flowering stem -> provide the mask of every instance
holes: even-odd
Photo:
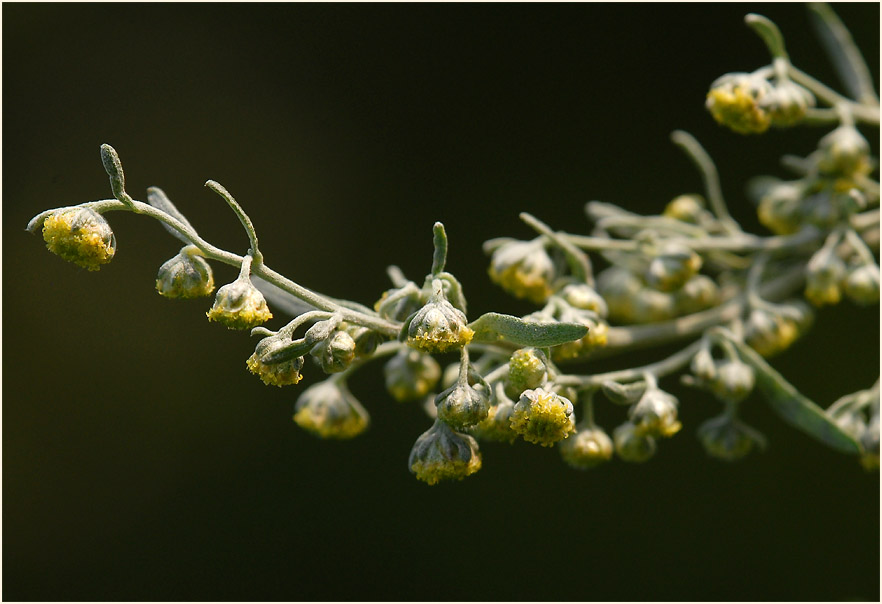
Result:
[[[681,130],[676,130],[671,135],[671,140],[685,151],[695,164],[701,174],[710,205],[725,230],[731,233],[741,233],[742,229],[729,213],[723,197],[717,169],[712,159],[705,150],[691,134]]]
[[[571,244],[565,237],[561,237],[547,225],[527,212],[522,212],[519,216],[521,220],[538,232],[548,238],[564,252],[569,265],[574,277],[581,282],[585,282],[589,284],[593,283],[592,269],[590,261],[586,255],[580,250]]]
[[[808,89],[821,100],[832,106],[842,106],[848,109],[854,118],[865,123],[878,126],[880,122],[880,109],[878,103],[874,105],[856,103],[848,99],[806,73],[791,65],[789,70],[789,74],[792,80]]]
[[[262,254],[259,252],[256,232],[250,219],[233,197],[222,185],[212,180],[208,180],[204,185],[222,197],[234,211],[246,231],[250,241],[251,251],[251,255],[254,259],[255,264],[260,265],[263,259]]]
[[[727,236],[714,236],[670,238],[669,240],[689,247],[697,252],[714,251],[747,252],[772,251],[781,251],[814,244],[821,238],[821,233],[812,227],[808,227],[793,235],[780,235],[764,237],[743,233]],[[564,237],[572,244],[582,249],[599,251],[612,250],[636,252],[640,250],[640,243],[632,240],[610,239],[599,237],[592,237],[563,233],[557,235]]]
[[[381,344],[368,356],[357,358],[344,370],[338,373],[333,374],[327,379],[333,382],[343,382],[357,369],[368,362],[394,354],[406,345],[397,341],[389,341]]]
[[[400,330],[400,324],[391,322],[374,315],[349,308],[301,286],[261,263],[251,266],[251,273],[261,278],[318,309],[340,314],[345,321],[373,329],[387,336],[396,337]],[[83,205],[100,213],[119,210],[130,211],[146,215],[168,225],[182,235],[202,252],[206,259],[218,261],[241,269],[244,258],[216,247],[203,239],[189,226],[164,212],[148,204],[134,200],[131,207],[117,199],[91,202]],[[58,210],[48,210],[36,216],[28,225],[29,230],[34,231],[47,216]]]
[[[608,347],[596,351],[595,358],[603,357],[629,350],[661,344],[698,335],[708,328],[734,320],[741,316],[748,305],[748,294],[744,293],[729,301],[714,308],[670,320],[648,325],[637,325],[625,327],[611,327],[608,332]],[[788,295],[801,285],[804,278],[804,266],[800,264],[781,276],[764,284],[758,291],[766,298],[781,298]]]
[[[556,383],[563,385],[582,387],[599,387],[604,381],[631,382],[643,379],[648,375],[652,380],[676,372],[688,363],[702,345],[702,341],[698,340],[663,360],[640,367],[586,376],[567,375],[558,377]]]

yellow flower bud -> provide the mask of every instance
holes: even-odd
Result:
[[[431,485],[437,484],[440,480],[461,479],[478,471],[481,467],[481,458],[477,442],[471,436],[454,431],[442,421],[436,420],[432,427],[419,437],[413,446],[408,459],[408,466],[416,478]]]
[[[114,235],[107,221],[95,211],[84,207],[61,209],[45,218],[42,229],[43,236],[49,250],[63,259],[91,271],[98,271],[101,265],[109,263],[115,254],[116,243]]]
[[[543,352],[534,348],[523,348],[514,352],[509,360],[508,391],[512,396],[519,397],[521,392],[541,386],[547,378],[547,360]]]
[[[613,452],[613,443],[609,436],[599,427],[586,427],[580,429],[572,436],[561,442],[558,447],[563,460],[570,466],[576,469],[585,470],[593,468],[611,459]]]
[[[678,402],[676,397],[657,388],[648,387],[642,397],[629,411],[629,418],[636,427],[637,431],[643,434],[656,437],[671,437],[680,430],[682,425],[677,419],[677,412]]]
[[[613,435],[615,450],[617,454],[623,461],[635,463],[642,463],[647,461],[655,454],[657,447],[655,439],[639,430],[633,423],[627,422],[615,428]]]
[[[257,326],[271,319],[273,315],[268,308],[264,296],[253,285],[247,275],[242,275],[233,282],[222,287],[218,291],[213,305],[207,314],[209,320],[224,324],[230,329],[249,329]]]
[[[475,387],[468,384],[458,384],[457,384],[439,394],[435,400],[438,418],[445,422],[454,429],[463,429],[476,424],[486,419],[490,406],[489,396],[483,386]]]
[[[552,293],[551,283],[555,274],[554,264],[541,242],[513,241],[502,245],[493,252],[488,272],[492,280],[517,297],[524,298],[538,304],[544,303]]]
[[[426,396],[436,385],[441,375],[441,370],[438,364],[430,355],[421,353],[415,350],[402,349],[385,364],[384,371],[386,388],[396,401],[403,402],[420,399]]]
[[[429,353],[443,352],[459,349],[468,344],[474,333],[467,325],[466,317],[464,313],[452,305],[444,296],[442,289],[441,281],[436,279],[433,285],[434,293],[430,299],[413,317],[410,321],[407,328],[407,342],[410,346]]]
[[[214,282],[211,268],[207,261],[199,255],[198,247],[192,246],[187,246],[182,248],[179,254],[164,263],[159,269],[156,282],[156,288],[159,294],[165,297],[185,299],[209,296],[214,289]]]
[[[716,121],[737,133],[746,134],[766,132],[771,123],[771,117],[764,107],[772,93],[772,86],[764,79],[747,73],[731,73],[723,76],[713,83],[707,95],[706,106]]]
[[[289,338],[277,336],[269,336],[261,340],[257,345],[253,354],[246,361],[247,368],[253,373],[259,376],[265,384],[274,386],[295,385],[302,379],[300,372],[304,364],[304,360],[302,356],[287,358],[273,362],[269,362],[270,358],[282,352],[292,342]]]
[[[302,428],[322,438],[335,439],[349,439],[363,432],[369,425],[369,414],[340,380],[326,380],[309,386],[298,398],[295,407],[294,421]]]
[[[566,438],[575,431],[572,403],[567,399],[555,393],[540,388],[523,392],[519,400],[514,407],[511,419],[511,426],[514,431],[523,436],[525,441],[551,447],[555,443]]]

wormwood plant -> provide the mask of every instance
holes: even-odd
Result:
[[[407,465],[417,478],[428,483],[471,475],[481,468],[480,440],[525,441],[543,446],[557,446],[565,463],[584,470],[610,460],[614,453],[627,462],[648,462],[663,440],[681,432],[677,398],[662,389],[660,380],[680,373],[682,382],[718,399],[720,412],[697,427],[698,438],[708,455],[727,461],[738,460],[765,446],[764,436],[738,418],[741,402],[755,389],[787,423],[838,451],[855,456],[868,469],[879,467],[879,383],[846,395],[824,409],[802,395],[765,360],[788,348],[810,328],[813,306],[836,305],[844,295],[861,306],[879,304],[880,273],[874,250],[879,244],[879,183],[871,177],[878,165],[857,125],[879,126],[879,101],[868,71],[846,28],[826,5],[814,5],[826,44],[849,93],[844,96],[791,64],[779,29],[765,17],[751,14],[745,20],[769,48],[772,62],[751,73],[728,73],[712,83],[705,104],[715,121],[739,134],[760,134],[769,129],[819,125],[826,131],[808,157],[784,156],[782,164],[794,174],[788,179],[761,175],[748,184],[760,221],[772,234],[747,234],[728,212],[714,163],[692,135],[676,130],[671,139],[694,161],[704,180],[704,196],[686,193],[670,201],[659,215],[641,216],[609,203],[589,202],[585,209],[594,229],[586,235],[557,230],[526,212],[520,218],[537,233],[531,241],[501,238],[486,241],[490,278],[507,292],[536,304],[538,310],[522,317],[492,312],[469,320],[463,285],[445,266],[448,240],[442,223],[433,225],[434,252],[425,277],[412,282],[395,265],[388,268],[391,285],[371,307],[317,293],[272,270],[265,262],[252,221],[230,193],[214,180],[205,184],[234,210],[250,242],[244,256],[221,249],[204,240],[160,188],[148,188],[146,204],[128,194],[121,162],[114,148],[102,144],[101,155],[114,197],[41,212],[27,225],[31,233],[40,229],[50,251],[91,271],[112,260],[117,247],[105,213],[127,210],[156,219],[185,246],[159,268],[155,289],[167,298],[208,298],[215,288],[210,261],[238,267],[239,277],[217,290],[207,319],[260,338],[244,365],[267,385],[298,385],[308,356],[328,377],[302,389],[295,405],[294,422],[324,439],[354,438],[368,427],[369,414],[346,385],[350,376],[369,361],[382,359],[388,395],[397,401],[422,401],[433,423],[414,443]],[[684,342],[681,350],[648,365],[592,374],[590,359],[618,355],[627,363],[629,350]],[[622,408],[620,425],[609,431],[594,421],[593,406],[599,399]],[[262,325],[274,317],[267,303],[296,317],[274,331]],[[434,354],[458,352],[460,361],[442,371]],[[595,274],[597,259],[605,266]]]

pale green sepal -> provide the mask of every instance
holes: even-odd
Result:
[[[742,360],[754,368],[756,375],[756,384],[774,411],[788,423],[819,441],[843,453],[857,454],[861,453],[861,446],[830,419],[821,408],[802,394],[752,349],[743,343],[733,342]]]
[[[588,328],[582,324],[556,322],[552,323],[545,323],[527,322],[517,317],[491,312],[483,315],[467,326],[475,332],[472,341],[478,342],[494,342],[502,340],[510,342],[519,346],[549,347],[580,339],[587,334]]]

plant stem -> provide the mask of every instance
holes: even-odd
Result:
[[[717,169],[713,161],[707,152],[694,137],[685,131],[677,130],[671,134],[672,141],[683,149],[689,156],[700,171],[711,208],[725,230],[731,233],[741,233],[742,229],[729,213],[723,197]]]
[[[208,180],[204,185],[222,197],[228,204],[237,216],[245,230],[249,238],[250,243],[251,255],[254,259],[255,265],[260,265],[263,260],[262,254],[259,252],[257,236],[252,222],[248,216],[232,195],[220,184],[212,180]]]
[[[640,367],[633,368],[586,376],[577,376],[573,375],[559,376],[556,381],[558,384],[571,386],[586,387],[599,387],[604,381],[630,382],[642,379],[646,373],[656,378],[661,377],[677,371],[689,362],[702,345],[702,341],[698,340],[663,360]]]
[[[857,103],[848,99],[806,73],[791,65],[789,74],[793,81],[807,88],[820,99],[832,106],[840,105],[845,107],[856,120],[872,125],[878,126],[880,122],[880,109],[878,104],[872,105]]]
[[[340,314],[345,321],[373,329],[387,336],[396,337],[400,329],[400,324],[391,322],[376,316],[352,309],[335,302],[300,285],[283,276],[262,263],[255,263],[251,273],[309,304],[317,309]],[[162,211],[148,204],[134,200],[132,208],[117,199],[91,202],[87,206],[99,213],[111,211],[134,211],[158,220],[176,230],[201,251],[206,259],[215,260],[241,269],[243,257],[218,248],[201,238],[191,227]],[[49,210],[35,217],[29,224],[29,230],[34,230],[46,216],[57,210]]]

